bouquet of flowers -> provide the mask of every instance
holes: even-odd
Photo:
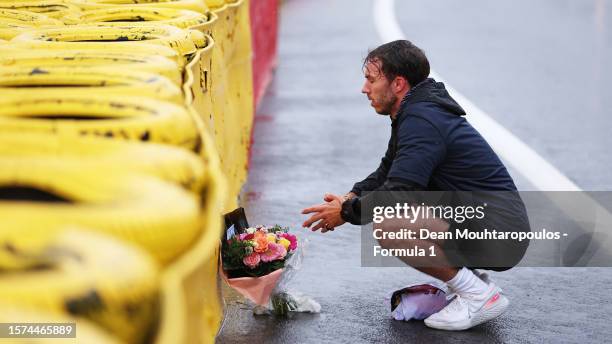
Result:
[[[250,227],[243,208],[239,208],[225,215],[226,230],[221,250],[222,276],[229,286],[258,305],[253,312],[257,314],[268,314],[285,315],[289,312],[310,312],[319,313],[320,305],[313,299],[300,293],[287,290],[288,282],[299,268],[301,263],[305,243],[289,232],[288,228],[277,225],[273,226],[262,226]]]
[[[296,251],[298,247],[298,241],[296,236],[289,233],[288,228],[277,225],[270,227],[260,226],[247,228],[244,233],[236,234],[227,240],[222,251],[223,268],[229,278],[252,277],[261,277],[283,268],[285,264],[292,256]]]
[[[276,314],[284,315],[289,311],[297,309],[295,301],[287,294],[279,290],[281,276],[285,282],[288,278],[286,272],[294,268],[299,261],[295,255],[298,248],[298,240],[296,236],[289,233],[288,228],[276,225],[271,227],[260,226],[246,228],[243,233],[228,233],[228,238],[222,246],[222,259],[224,280],[234,289],[261,307],[255,311],[263,314],[268,310],[272,310]]]

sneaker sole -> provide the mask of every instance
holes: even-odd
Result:
[[[453,331],[459,331],[467,329],[471,327],[471,322],[469,319],[465,321],[458,322],[452,323],[440,323],[426,319],[425,318],[424,324],[425,322],[425,325],[431,328],[442,330]]]
[[[480,311],[471,318],[464,321],[452,323],[441,323],[425,319],[425,325],[431,328],[452,331],[457,331],[466,330],[473,327],[493,319],[503,314],[507,309],[509,305],[509,300],[501,294],[497,302],[491,307],[485,310]]]

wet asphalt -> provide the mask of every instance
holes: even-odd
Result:
[[[394,322],[383,300],[387,292],[429,279],[411,268],[364,268],[360,266],[360,227],[345,225],[328,234],[310,233],[300,227],[305,218],[299,210],[321,201],[325,192],[344,193],[376,168],[386,147],[390,128],[389,119],[375,114],[360,91],[362,81],[361,62],[368,49],[380,44],[372,19],[372,1],[331,0],[286,0],[281,8],[278,67],[266,97],[256,113],[251,168],[241,201],[252,224],[281,224],[290,226],[307,244],[302,268],[291,282],[291,288],[314,297],[322,306],[321,314],[296,314],[288,318],[255,315],[242,298],[226,288],[226,320],[217,342],[224,343],[537,343],[600,343],[612,341],[610,287],[612,268],[518,268],[491,275],[512,301],[508,312],[500,318],[467,331],[451,333],[429,329],[421,322]],[[612,159],[607,149],[612,145],[611,92],[606,82],[612,77],[611,60],[612,1],[597,0],[487,1],[403,1],[395,1],[399,23],[407,37],[426,51],[434,69],[462,93],[547,159],[585,190],[612,190],[612,180],[608,172]],[[520,190],[533,189],[515,168],[510,170]]]

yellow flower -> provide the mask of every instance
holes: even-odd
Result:
[[[269,243],[276,243],[276,235],[271,233],[270,233],[268,234],[267,235],[267,239]]]
[[[282,238],[277,242],[282,245],[288,250],[289,247],[291,243],[290,242],[290,241],[284,238]]]

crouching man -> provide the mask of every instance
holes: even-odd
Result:
[[[509,301],[496,284],[474,269],[508,270],[519,262],[527,249],[528,241],[511,239],[493,240],[472,240],[442,234],[461,228],[474,232],[489,230],[525,232],[530,231],[525,209],[512,178],[496,154],[484,139],[465,119],[465,112],[448,93],[443,84],[429,78],[430,65],[423,51],[407,40],[397,40],[383,45],[371,51],[366,58],[363,66],[365,81],[361,92],[367,96],[376,112],[391,118],[391,133],[387,150],[377,170],[362,181],[355,184],[350,192],[343,196],[330,194],[324,196],[325,203],[304,209],[301,213],[313,215],[302,225],[326,233],[345,223],[360,224],[373,221],[369,214],[362,216],[362,209],[372,195],[382,192],[399,192],[416,193],[426,191],[469,192],[473,194],[490,193],[483,197],[471,199],[472,203],[479,204],[478,200],[489,200],[486,217],[458,223],[454,220],[431,216],[421,217],[418,221],[386,220],[381,225],[385,233],[404,229],[418,231],[422,228],[439,235],[400,241],[385,239],[378,240],[382,248],[417,247],[426,250],[434,249],[437,254],[423,257],[401,257],[402,261],[420,271],[445,282],[456,296],[445,308],[424,320],[428,327],[447,330],[465,330],[501,315],[509,305]],[[413,208],[426,207],[425,203],[413,198]]]

